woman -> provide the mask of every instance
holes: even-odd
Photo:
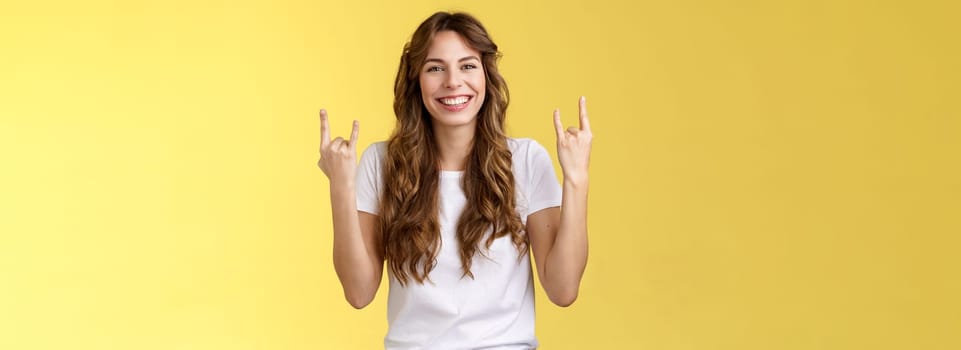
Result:
[[[388,327],[385,348],[469,348],[527,349],[539,346],[534,334],[534,302],[529,251],[533,252],[539,279],[551,302],[566,307],[575,301],[588,254],[586,216],[589,157],[592,139],[584,98],[579,99],[580,127],[563,130],[558,109],[554,111],[558,155],[563,171],[563,188],[557,182],[549,154],[535,140],[507,138],[503,127],[510,94],[496,64],[500,54],[481,23],[468,14],[439,12],[426,19],[417,29],[402,54],[394,88],[397,125],[389,141],[372,144],[363,153],[358,167],[355,157],[359,123],[354,121],[350,139],[330,138],[326,110],[321,110],[321,156],[318,165],[329,178],[334,230],[334,266],[349,304],[359,309],[370,303],[380,285],[385,259],[389,268]]]

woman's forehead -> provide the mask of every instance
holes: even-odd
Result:
[[[479,52],[469,46],[464,38],[459,33],[452,31],[441,31],[435,34],[428,50],[427,60],[436,59],[451,62],[455,62],[463,58],[471,56],[478,57],[480,56]]]

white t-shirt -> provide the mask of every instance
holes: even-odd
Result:
[[[524,254],[519,261],[517,250],[509,236],[496,239],[490,249],[489,258],[482,256],[480,251],[475,255],[471,270],[475,278],[462,277],[462,266],[459,256],[459,243],[456,238],[456,224],[467,202],[461,184],[463,171],[441,171],[439,186],[439,220],[441,244],[436,267],[429,273],[430,280],[419,285],[415,280],[402,287],[389,268],[388,323],[389,327],[384,343],[386,349],[533,349],[539,345],[535,335],[534,289],[529,254]],[[531,139],[508,139],[515,182],[517,210],[525,226],[529,214],[547,208],[561,206],[562,191],[555,174],[551,158],[543,146]],[[369,146],[362,154],[357,174],[356,186],[358,210],[378,215],[380,197],[383,188],[382,160],[386,153],[387,142],[379,142]],[[482,238],[480,250],[484,249]]]

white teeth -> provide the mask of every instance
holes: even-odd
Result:
[[[459,105],[467,102],[468,101],[468,97],[464,96],[459,96],[461,97],[451,98],[444,98],[440,100],[443,104],[448,105]]]

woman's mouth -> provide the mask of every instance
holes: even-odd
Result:
[[[446,109],[450,111],[454,112],[462,110],[467,107],[473,96],[463,95],[460,96],[448,97],[436,99],[441,106]]]

